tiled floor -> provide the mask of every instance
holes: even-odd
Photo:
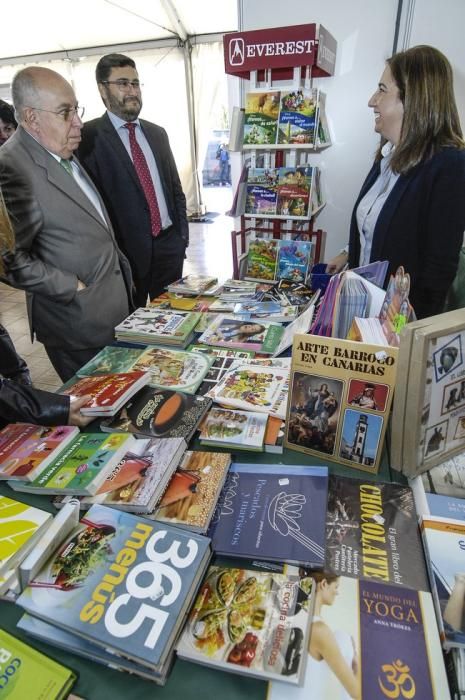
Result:
[[[209,211],[218,213],[211,220],[210,224],[196,223],[190,224],[190,244],[183,274],[195,273],[216,275],[219,279],[225,279],[232,275],[232,259],[230,237],[233,220],[223,214],[231,205],[231,188],[209,188],[205,192],[205,200]],[[0,321],[9,331],[18,353],[27,361],[35,387],[55,392],[61,385],[61,381],[49,361],[42,344],[36,341],[31,344],[24,293],[0,283]]]

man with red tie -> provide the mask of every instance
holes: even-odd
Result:
[[[107,111],[103,116],[84,124],[79,152],[79,158],[102,196],[108,211],[120,246],[130,262],[136,291],[134,298],[136,306],[145,306],[148,300],[159,295],[167,285],[181,277],[189,234],[185,198],[166,132],[158,125],[138,118],[142,105],[141,88],[135,62],[130,58],[121,54],[110,54],[101,58],[96,68],[96,78],[99,91]]]

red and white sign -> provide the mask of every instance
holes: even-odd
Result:
[[[320,33],[323,29],[325,40],[325,60],[318,61],[317,24],[309,24],[242,32],[237,32],[224,35],[224,46],[225,68],[226,73],[242,77],[248,78],[251,71],[256,70],[261,73],[266,69],[271,69],[277,78],[284,78],[291,77],[293,66],[313,66],[312,75],[333,75],[337,43],[328,31],[320,27]]]

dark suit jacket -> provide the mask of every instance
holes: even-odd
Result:
[[[85,123],[82,132],[82,140],[78,150],[79,159],[91,177],[103,198],[113,224],[119,245],[129,260],[138,277],[144,277],[148,272],[151,259],[152,241],[150,214],[146,199],[131,159],[119,136],[106,113],[102,117]],[[183,238],[187,247],[189,235],[185,198],[167,135],[164,129],[148,121],[140,120],[141,127],[153,152],[162,184],[168,210],[175,232]]]
[[[388,278],[401,264],[410,275],[411,281],[410,300],[419,319],[442,312],[447,292],[455,276],[465,228],[465,151],[452,148],[444,148],[429,160],[413,168],[405,175],[400,175],[381,212],[375,227],[370,261],[389,260]],[[349,267],[357,267],[359,263],[360,247],[359,233],[355,213],[360,200],[372,186],[379,174],[379,163],[375,163],[365,181],[355,205],[351,220],[349,250]]]
[[[7,269],[7,282],[26,291],[28,312],[31,329],[46,346],[72,350],[87,348],[99,348],[114,341],[114,327],[129,314],[128,293],[132,283],[128,262],[118,249],[109,218],[105,223],[75,180],[65,170],[55,158],[22,128],[18,127],[17,132],[0,148],[0,186],[14,227],[16,241],[14,254],[4,257]],[[77,291],[78,279],[85,283],[85,289]]]
[[[11,380],[0,378],[0,428],[9,423],[17,421],[49,426],[54,425],[66,425],[68,421],[70,401],[69,396],[54,394],[18,384]]]

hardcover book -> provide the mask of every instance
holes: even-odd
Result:
[[[207,397],[187,394],[166,389],[151,389],[144,386],[113,418],[102,422],[101,430],[105,432],[129,432],[141,437],[165,438],[170,437],[184,438],[187,445],[200,422],[211,406],[212,400]]]
[[[93,505],[76,529],[68,537],[18,599],[17,603],[27,612],[48,622],[87,639],[93,643],[110,649],[156,671],[161,671],[171,652],[173,645],[209,560],[210,552],[209,540],[201,535],[100,505]]]
[[[307,281],[307,278],[313,264],[312,254],[313,244],[309,241],[292,241],[280,240],[276,277],[278,279],[287,279],[298,283]]]
[[[249,364],[241,364],[229,370],[217,384],[208,392],[208,396],[218,403],[224,406],[266,414],[283,419],[285,418],[289,384],[289,369]]]
[[[160,342],[164,344],[183,346],[187,344],[190,337],[201,316],[200,312],[186,311],[176,311],[168,309],[158,309],[154,307],[137,309],[119,325],[115,327],[115,334],[117,339],[147,344]]]
[[[250,464],[232,463],[225,485],[219,499],[209,532],[214,552],[228,556],[302,565],[311,568],[321,568],[325,561],[325,526],[328,480],[328,471],[326,467]]]
[[[262,451],[265,437],[268,416],[260,413],[219,408],[212,408],[203,422],[199,438],[201,444],[220,447],[258,451]]]
[[[418,528],[413,494],[408,486],[330,475],[329,480],[326,528],[326,571],[339,575],[369,580],[374,580],[418,590],[429,590],[422,546]]]
[[[84,415],[105,416],[114,415],[125,402],[143,386],[148,383],[150,377],[145,371],[132,371],[127,373],[114,373],[89,377],[82,377],[73,384],[62,392],[75,397],[91,396],[89,400],[80,410]]]
[[[429,575],[432,594],[434,599],[437,621],[444,648],[465,647],[465,624],[464,611],[465,589],[465,579],[463,563],[463,556],[465,536],[465,522],[436,516],[423,516],[420,523]]]
[[[4,575],[7,571],[15,569],[19,562],[26,557],[50,523],[53,515],[45,511],[7,497],[0,494],[0,574]]]
[[[304,673],[313,603],[313,580],[309,577],[302,578],[293,575],[211,566],[208,571],[182,634],[177,645],[177,655],[188,660],[232,672],[254,676],[264,679],[280,679],[289,684],[299,684]]]
[[[283,326],[269,321],[251,322],[221,314],[220,313],[199,338],[199,343],[210,345],[222,345],[233,348],[249,350],[266,354],[273,354],[278,346],[284,332]]]
[[[57,662],[0,628],[0,647],[1,651],[0,662],[1,694],[3,698],[8,698],[12,700],[23,698],[29,700],[65,700],[77,678],[76,674],[70,669]]]
[[[361,700],[384,700],[390,697],[404,698],[409,697],[424,700],[447,700],[450,696],[437,628],[434,619],[434,610],[430,593],[394,587],[380,582],[364,581],[343,577],[338,578],[322,576],[323,582],[316,578],[316,600],[303,687],[291,688],[276,681],[270,684],[267,700],[311,700],[357,698]]]
[[[36,477],[50,462],[54,457],[60,453],[79,432],[78,427],[68,426],[45,427],[24,423],[14,423],[6,426],[0,433],[0,479],[18,479],[29,481]]]
[[[149,517],[175,525],[203,533],[207,531],[231,462],[231,455],[226,453],[195,451],[188,451],[184,456],[156,509]]]
[[[379,468],[395,382],[397,358],[397,349],[308,334],[304,335],[296,334],[293,343],[291,377],[287,417],[286,447],[376,474]]]
[[[80,433],[46,468],[31,482],[12,481],[8,483],[17,491],[44,494],[55,494],[90,495],[95,494],[112,469],[119,461],[132,444],[134,440],[133,436],[127,433],[106,435],[102,433]]]
[[[162,495],[180,460],[186,448],[186,444],[183,438],[163,438],[161,439],[138,439],[133,442],[131,448],[109,474],[94,496],[82,497],[80,501],[80,507],[86,509],[96,502],[131,512],[142,513],[147,513],[151,512]],[[55,507],[61,507],[69,501],[70,497],[65,496],[54,500]]]

